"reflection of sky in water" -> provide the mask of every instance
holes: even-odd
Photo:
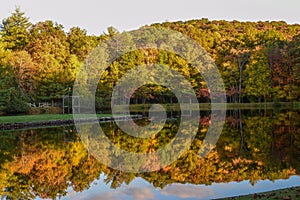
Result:
[[[162,199],[174,200],[177,199],[207,199],[227,197],[267,191],[296,186],[300,186],[300,176],[293,176],[286,180],[277,180],[273,182],[267,180],[263,181],[259,181],[253,186],[248,181],[224,183],[217,183],[207,186],[203,185],[181,184],[174,184],[167,186],[163,189],[155,188],[142,179],[141,178],[137,178],[128,185],[123,184],[122,186],[117,189],[110,189],[110,185],[103,184],[104,175],[100,175],[100,180],[94,182],[89,189],[79,193],[74,192],[71,190],[68,191],[68,195],[61,199],[73,199],[77,200],[81,199],[100,200],[117,200],[121,199],[128,200],[139,200]]]

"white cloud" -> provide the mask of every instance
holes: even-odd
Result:
[[[162,190],[161,189],[161,194],[168,196],[174,196],[182,198],[194,198],[198,199],[209,198],[212,194],[213,196],[214,192],[211,188],[207,187],[200,187],[196,185],[186,185],[174,184],[169,186],[168,186]]]

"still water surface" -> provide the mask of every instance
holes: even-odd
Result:
[[[140,173],[127,173],[108,168],[88,153],[79,136],[74,126],[8,131],[0,132],[0,180],[1,196],[7,199],[42,199],[46,198],[79,199],[206,199],[219,198],[295,186],[300,186],[300,112],[296,110],[259,110],[227,111],[226,122],[222,134],[213,150],[204,158],[200,158],[197,153],[210,124],[210,112],[202,112],[199,121],[199,131],[190,148],[175,162],[156,172]],[[141,139],[130,137],[122,132],[114,123],[102,123],[101,127],[112,142],[122,148],[136,152],[152,152],[162,147],[173,138],[180,122],[173,119],[167,121],[163,129],[159,134],[147,139]],[[143,120],[136,122],[141,125],[149,123]]]

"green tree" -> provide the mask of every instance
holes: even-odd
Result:
[[[14,76],[16,80],[16,87],[20,93],[25,95],[29,97],[29,95],[33,95],[34,91],[34,83],[32,78],[34,77],[35,69],[36,71],[35,66],[31,58],[30,54],[26,51],[14,51],[10,54],[9,59],[9,64],[13,70]]]
[[[29,33],[28,31],[31,25],[30,21],[29,23],[29,18],[25,17],[25,13],[21,11],[19,7],[17,7],[13,13],[12,14],[12,15],[2,21],[2,23],[0,27],[0,33],[3,38],[4,42],[6,42],[7,48],[10,49],[16,50],[20,50],[24,49],[27,44],[29,40]]]
[[[0,83],[0,111],[2,111],[6,113],[23,113],[27,111],[28,110],[28,106],[26,103],[27,99],[24,96],[20,88],[18,89],[18,80],[15,75],[15,71],[11,66],[10,63],[11,58],[12,54],[9,50],[5,50],[3,43],[0,42],[0,78],[1,76]],[[19,74],[19,70],[15,70],[17,71]]]
[[[288,66],[292,73],[290,77],[290,81],[292,84],[293,89],[293,93],[296,97],[294,98],[299,100],[300,98],[300,94],[299,90],[300,86],[300,46],[300,34],[297,34],[288,45],[288,59],[290,64]]]
[[[44,22],[40,22],[34,25],[30,30],[30,41],[28,45],[28,51],[31,55],[33,61],[37,67],[36,68],[35,73],[33,79],[35,83],[35,99],[48,101],[54,99],[59,98],[63,95],[69,94],[73,79],[74,72],[78,66],[78,62],[71,56],[69,50],[69,46],[67,42],[67,36],[63,30],[63,26],[58,24],[51,21],[46,21]]]
[[[70,29],[70,30],[67,37],[67,42],[69,43],[70,47],[70,53],[75,55],[79,58],[77,59],[82,62],[93,49],[97,46],[98,42],[98,41],[97,37],[93,36],[88,36],[86,30],[83,30],[78,27],[74,27]]]
[[[107,28],[107,33],[104,32],[101,36],[100,34],[100,41],[106,40],[109,39],[109,38],[119,34],[119,31],[115,28],[111,26]]]
[[[253,52],[249,59],[249,63],[246,65],[246,69],[244,71],[245,75],[244,86],[244,92],[246,96],[258,98],[258,101],[261,102],[261,98],[264,98],[264,101],[267,101],[269,97],[270,98],[272,90],[270,86],[270,74],[271,74],[267,58],[263,51],[259,51],[257,52]]]

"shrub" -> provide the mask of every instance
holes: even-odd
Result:
[[[41,114],[62,114],[62,108],[58,107],[31,107],[28,112],[28,114],[32,115]]]
[[[1,91],[0,104],[1,111],[5,112],[7,114],[15,114],[24,113],[28,112],[29,108],[28,104],[26,102],[26,98],[19,91],[12,87],[7,90],[3,91]]]

